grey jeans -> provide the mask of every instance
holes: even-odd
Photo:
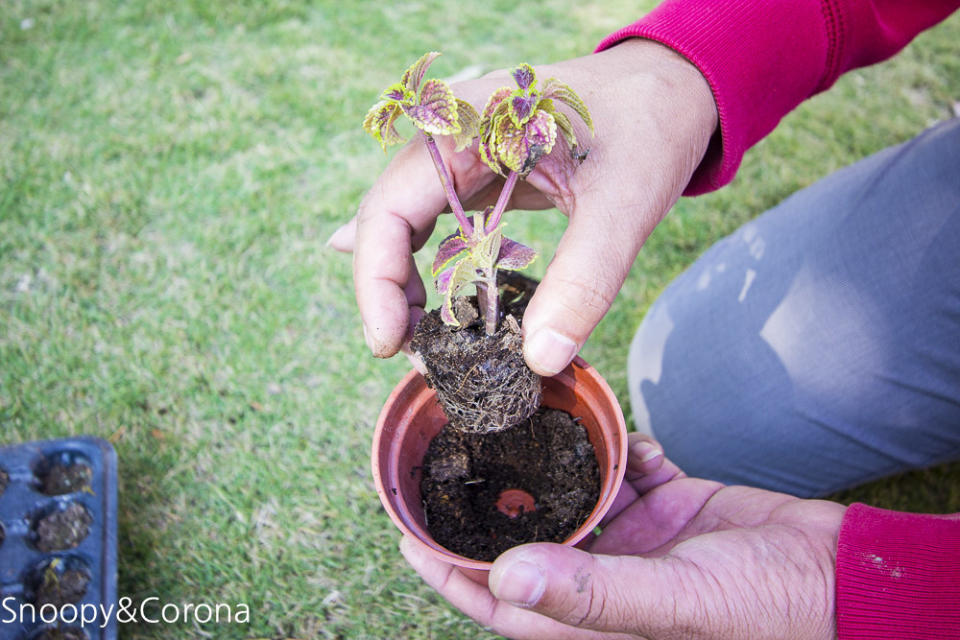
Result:
[[[954,119],[928,130],[910,142],[879,152],[802,190],[713,246],[666,289],[648,312],[630,348],[628,370],[632,406],[638,429],[654,434],[670,457],[691,475],[785,491],[802,496],[820,495],[904,470],[960,458],[960,120]]]

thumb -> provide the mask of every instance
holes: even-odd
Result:
[[[543,279],[530,302],[524,316],[524,356],[531,369],[544,376],[554,375],[566,367],[579,351],[593,330],[607,312],[620,289],[640,248],[660,217],[646,216],[636,210],[623,205],[611,207],[609,202],[598,202],[593,198],[584,197],[570,214],[570,221]]]
[[[568,625],[600,631],[633,633],[646,637],[654,637],[657,629],[674,616],[676,597],[674,591],[675,573],[665,570],[664,560],[653,558],[595,555],[567,546],[548,543],[538,543],[516,547],[502,554],[494,563],[489,578],[489,588],[496,598],[536,612]]]

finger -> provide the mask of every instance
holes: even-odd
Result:
[[[344,224],[335,231],[326,242],[326,246],[344,253],[352,253],[356,242],[357,220],[357,216],[354,216],[351,220]],[[431,234],[433,229],[433,225],[430,226],[414,234],[412,240],[412,247],[414,252],[419,250],[425,243]]]
[[[648,435],[637,432],[631,432],[628,436],[628,451],[627,466],[628,472],[638,477],[652,474],[662,467],[665,460],[662,449],[658,442]]]
[[[611,507],[601,522],[601,528],[606,527],[626,509],[633,505],[639,498],[653,489],[668,482],[686,477],[685,473],[675,464],[664,456],[661,445],[650,436],[637,432],[631,432],[628,436],[628,453],[625,479]]]
[[[683,539],[684,534],[692,523],[724,486],[719,483],[687,478],[681,479],[661,485],[641,496],[619,513],[617,517],[604,527],[601,534],[589,549],[594,553],[662,555]]]
[[[432,162],[422,145],[408,145],[400,151],[364,199],[357,214],[354,247],[354,281],[357,300],[368,344],[377,357],[391,357],[401,348],[409,327],[409,312],[406,294],[412,278],[420,279],[412,265],[411,256],[417,242],[428,236],[446,201],[438,182]]]
[[[343,253],[351,253],[354,247],[356,236],[357,219],[355,215],[352,219],[340,227],[334,232],[326,242],[326,246]]]
[[[628,435],[628,449],[627,468],[625,474],[625,479],[638,494],[642,495],[667,482],[687,476],[677,465],[665,457],[661,446],[656,440],[645,434],[634,432]]]
[[[470,579],[452,565],[433,558],[409,538],[405,537],[400,542],[401,553],[423,580],[454,606],[477,622],[515,640],[536,639],[577,640],[592,638],[622,639],[627,637],[619,634],[598,636],[597,634],[573,628],[532,612],[494,598],[488,589]]]
[[[602,519],[599,526],[602,529],[606,527],[639,498],[640,494],[635,490],[631,484],[627,482],[622,482],[612,504]],[[593,542],[592,540],[580,548],[591,548]]]
[[[490,577],[490,592],[500,600],[542,615],[566,625],[604,632],[628,633],[648,637],[661,625],[673,618],[676,577],[661,559],[648,559],[629,556],[601,556],[558,544],[540,543],[517,547],[502,554],[494,563]]]

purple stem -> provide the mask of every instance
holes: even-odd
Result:
[[[472,235],[473,227],[466,215],[453,186],[453,182],[443,160],[435,141],[432,136],[428,135],[421,131],[420,133],[423,137],[427,148],[434,163],[446,196],[452,211],[456,217],[463,233],[468,238]]]
[[[511,171],[500,194],[493,210],[484,229],[488,233],[496,228],[505,210],[520,175],[515,171]]]
[[[496,278],[497,271],[495,266],[492,270],[484,274],[483,282],[477,282],[477,298],[478,306],[483,317],[486,334],[491,336],[496,334],[499,317],[499,292],[497,286]]]

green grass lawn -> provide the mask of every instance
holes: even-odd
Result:
[[[408,62],[434,48],[446,53],[434,66],[441,77],[479,64],[484,72],[521,61],[544,62],[585,54],[607,33],[638,16],[638,2],[445,3],[277,2],[12,1],[0,7],[0,428],[5,443],[90,433],[113,441],[120,459],[120,593],[137,599],[155,595],[168,602],[247,603],[253,612],[249,626],[124,626],[126,638],[454,638],[475,636],[475,627],[421,583],[396,552],[397,532],[380,508],[367,466],[372,429],[382,401],[407,368],[404,360],[375,361],[365,349],[353,299],[349,258],[324,249],[325,239],[354,213],[358,201],[387,159],[359,127],[367,107]],[[615,305],[583,351],[626,403],[624,351],[647,306],[664,286],[710,244],[798,188],[864,155],[910,137],[938,119],[949,118],[960,95],[960,19],[953,17],[888,64],[846,76],[830,93],[811,100],[748,155],[736,183],[718,193],[679,203],[645,248]],[[960,466],[947,466],[843,495],[898,509],[960,511]],[[565,223],[559,213],[511,217],[512,234],[550,256]]]

